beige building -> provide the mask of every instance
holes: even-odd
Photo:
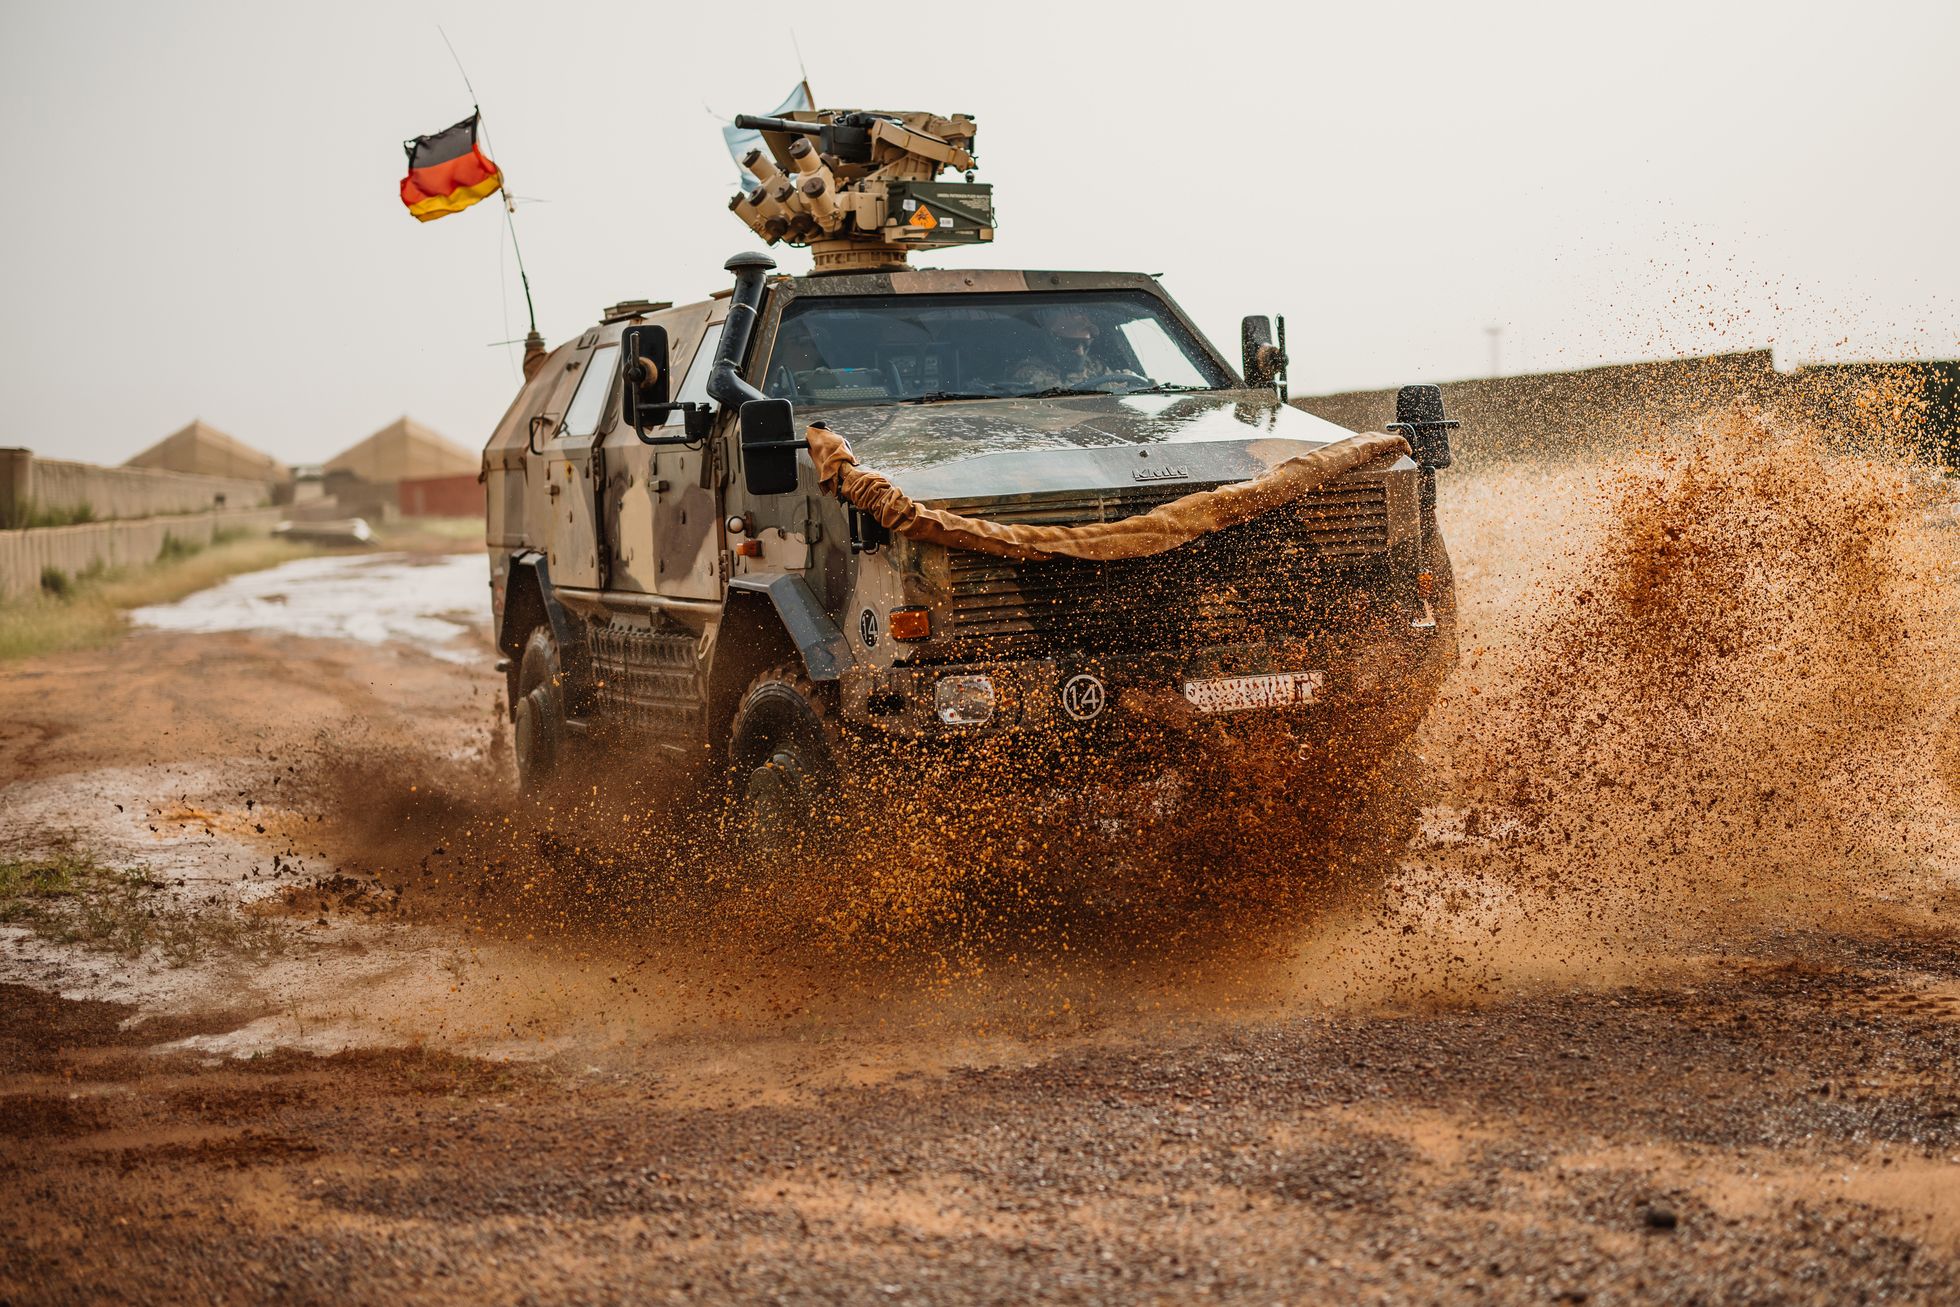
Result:
[[[126,461],[126,467],[155,469],[202,476],[280,484],[291,480],[289,468],[276,460],[197,419],[188,425]]]
[[[373,486],[391,486],[400,481],[478,473],[480,454],[459,445],[405,416],[329,460],[323,467],[330,480],[337,474],[349,474]]]
[[[404,488],[467,477],[474,490],[481,455],[454,443],[412,419],[402,417],[326,462],[323,467],[325,492],[344,515],[359,516],[375,523],[390,521],[406,512],[412,515],[430,511],[417,497],[414,503],[404,504]]]

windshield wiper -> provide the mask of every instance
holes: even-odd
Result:
[[[975,392],[932,391],[920,395],[902,398],[897,402],[909,404],[918,404],[947,401],[999,398],[999,396]]]
[[[1098,390],[1087,390],[1065,386],[1056,386],[1007,397],[1017,399],[1038,399],[1069,396],[1105,395],[1111,393]]]
[[[1064,386],[1057,386],[1011,397],[1019,399],[1038,399],[1069,396],[1105,396],[1124,397],[1133,395],[1179,393],[1209,391],[1211,387],[1167,383],[1133,390],[1115,390],[1083,389]]]

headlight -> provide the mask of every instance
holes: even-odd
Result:
[[[935,706],[938,719],[946,725],[980,725],[990,720],[996,708],[996,692],[991,678],[983,675],[960,675],[941,678],[935,685]]]

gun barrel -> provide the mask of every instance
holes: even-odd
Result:
[[[734,126],[739,129],[785,133],[806,136],[819,136],[823,130],[820,124],[798,122],[776,117],[741,114],[734,119]]]

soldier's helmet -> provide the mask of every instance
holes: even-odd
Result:
[[[1051,313],[1046,324],[1053,335],[1071,344],[1079,341],[1085,344],[1094,340],[1098,334],[1098,326],[1085,314],[1075,309],[1065,309]]]

